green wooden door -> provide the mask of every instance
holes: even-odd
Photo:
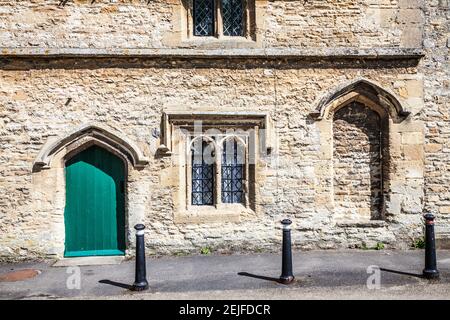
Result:
[[[65,219],[65,257],[104,255],[123,255],[125,248],[124,189],[124,174],[125,170],[123,161],[106,150],[96,146],[92,146],[76,155],[66,162],[66,196]]]

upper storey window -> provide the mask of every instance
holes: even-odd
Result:
[[[191,0],[189,9],[190,13],[188,18],[189,23],[190,35],[196,37],[215,37],[219,38],[226,37],[251,37],[252,34],[251,27],[254,15],[254,0]]]

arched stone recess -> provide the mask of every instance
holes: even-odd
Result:
[[[88,145],[96,144],[105,148],[124,157],[137,169],[143,168],[149,161],[142,153],[136,145],[122,134],[106,128],[98,124],[86,124],[78,128],[63,136],[55,137],[49,140],[43,147],[37,156],[33,164],[33,171],[50,168],[54,156],[62,150],[66,148],[66,153],[76,152],[79,148]]]
[[[148,181],[142,179],[139,171],[145,167],[149,161],[142,153],[138,146],[122,134],[98,124],[91,123],[82,126],[63,135],[50,138],[40,151],[33,164],[32,189],[33,208],[35,213],[44,212],[52,212],[52,218],[47,222],[46,227],[50,232],[52,236],[47,245],[43,246],[48,249],[48,254],[59,258],[63,257],[65,246],[65,229],[64,212],[66,204],[65,162],[78,153],[94,145],[101,147],[122,159],[125,164],[125,215],[126,245],[128,249],[133,233],[133,226],[137,223],[142,222],[145,214],[142,199],[148,191]]]
[[[404,214],[416,214],[422,212],[423,201],[424,143],[424,126],[422,122],[412,119],[406,105],[391,92],[373,81],[365,79],[356,80],[339,86],[321,97],[313,114],[320,137],[320,160],[315,168],[318,181],[316,192],[316,204],[329,209],[338,224],[361,223],[383,226],[387,221],[409,219]]]

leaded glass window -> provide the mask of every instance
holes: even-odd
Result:
[[[221,169],[222,177],[221,183],[222,193],[222,203],[243,203],[243,179],[244,169],[245,151],[242,145],[238,144],[235,139],[224,141],[223,148]]]
[[[223,29],[223,34],[226,36],[243,36],[244,26],[244,21],[243,17],[244,11],[243,0],[222,0],[222,7]]]
[[[193,14],[194,18],[194,36],[214,36],[214,6],[215,0],[194,0]]]
[[[205,141],[199,141],[194,143],[194,149],[192,153],[192,205],[213,205],[214,193],[214,158],[213,160],[214,152],[212,146]]]

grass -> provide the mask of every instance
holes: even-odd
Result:
[[[209,255],[211,253],[211,249],[208,247],[203,247],[202,249],[201,247],[200,253],[203,255]]]
[[[175,256],[185,256],[189,255],[189,252],[187,251],[177,251],[179,252],[175,252],[174,255]]]
[[[381,250],[385,249],[385,244],[381,242],[377,242],[377,244],[373,247],[368,247],[366,243],[362,243],[360,247],[361,250]]]
[[[425,242],[423,237],[421,238],[415,239],[412,244],[412,248],[419,249],[424,249],[425,247]]]

